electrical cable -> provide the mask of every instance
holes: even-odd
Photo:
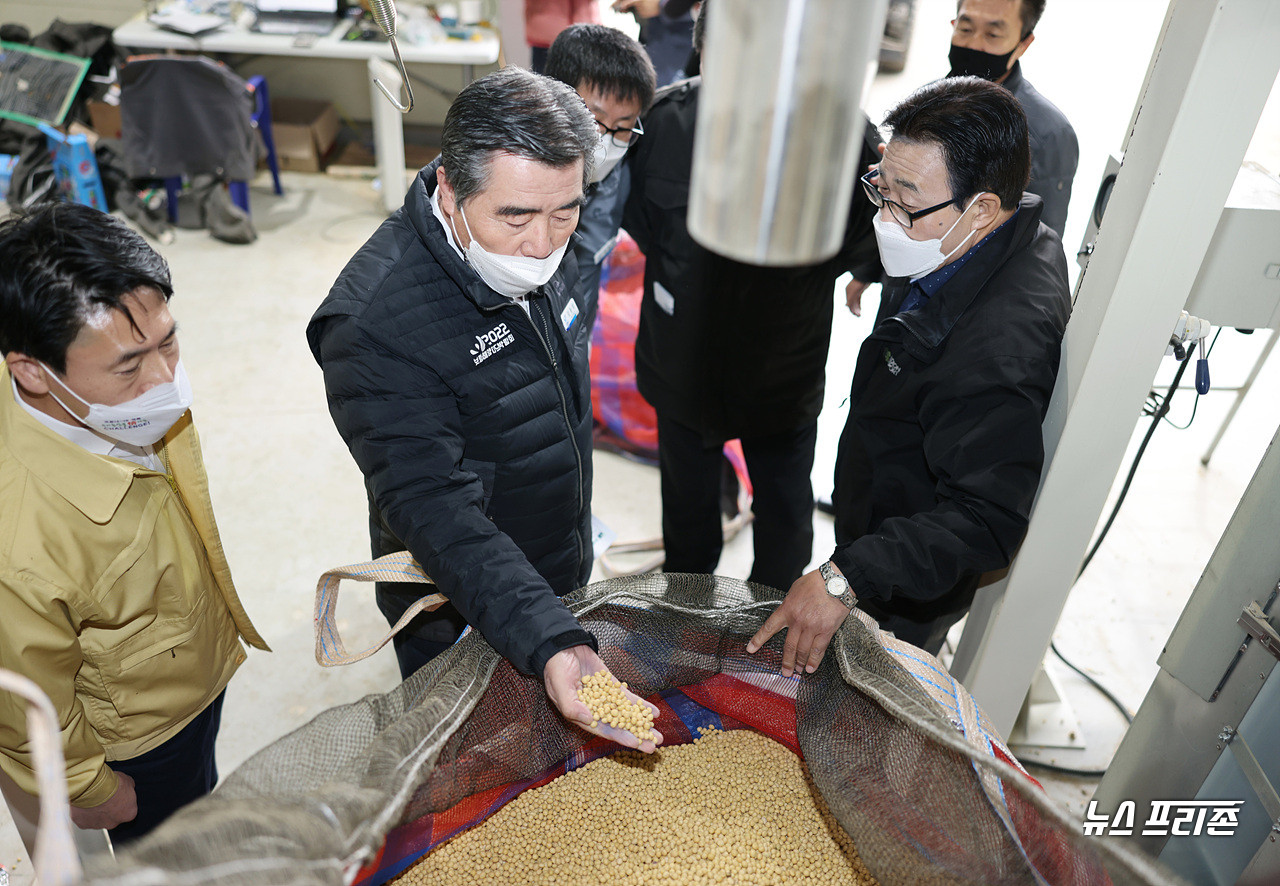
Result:
[[[1179,425],[1168,419],[1166,414],[1163,420],[1172,427],[1178,430],[1185,430],[1189,428],[1193,422],[1197,412],[1199,400],[1202,395],[1197,389],[1191,414],[1185,425]],[[1206,349],[1202,340],[1199,344],[1204,351],[1204,357],[1201,359],[1208,359],[1218,338],[1223,328],[1219,327]]]
[[[1065,665],[1083,678],[1101,694],[1121,713],[1127,724],[1133,723],[1133,716],[1119,699],[1096,679],[1066,658],[1056,645],[1056,641],[1051,639],[1050,648],[1053,652]],[[1105,774],[1106,769],[1078,769],[1019,757],[1019,762],[1028,768],[1036,768],[1055,773],[1079,777],[1100,778]]]
[[[1146,448],[1159,425],[1159,421],[1168,412],[1171,399],[1191,361],[1191,353],[1181,362],[1172,383],[1159,406],[1134,458],[1111,514],[1093,545],[1084,559],[1076,577],[1077,581],[1087,568],[1109,531],[1128,492]]]
[[[1093,677],[1066,658],[1056,645],[1056,641],[1051,640],[1051,649],[1064,664],[1083,678],[1113,704],[1129,725],[1133,722],[1133,716],[1122,702],[1109,690]]]
[[[1033,759],[1019,758],[1018,762],[1026,769],[1041,769],[1056,773],[1081,777],[1100,778],[1105,774],[1105,770],[1079,769],[1041,762]]]
[[[1179,425],[1171,421],[1166,416],[1162,419],[1176,430],[1187,430],[1193,422],[1197,412],[1200,394],[1197,392],[1196,398],[1193,402],[1193,408],[1190,416],[1185,425]]]

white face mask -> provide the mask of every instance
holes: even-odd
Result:
[[[941,251],[943,242],[980,195],[974,197],[943,236],[937,239],[917,240],[910,238],[903,227],[891,218],[887,220],[881,217],[886,213],[879,210],[873,218],[873,224],[882,265],[888,277],[909,277],[913,280],[937,270],[968,242],[975,231],[971,231],[951,252],[945,254]]]
[[[457,204],[470,238],[470,243],[465,250],[467,261],[485,283],[495,291],[510,298],[521,298],[546,283],[553,275],[559,266],[567,249],[568,241],[543,259],[520,256],[499,255],[491,253],[478,243],[459,204]]]
[[[615,144],[612,135],[606,133],[600,136],[594,151],[594,167],[591,182],[596,183],[601,181],[608,175],[627,153],[629,145],[619,147]]]
[[[175,367],[173,381],[154,386],[144,393],[124,403],[112,406],[90,403],[79,396],[58,377],[62,387],[90,410],[85,417],[78,416],[50,390],[51,396],[69,413],[88,428],[119,442],[138,447],[150,446],[158,442],[190,407],[193,400],[192,390],[180,358]],[[47,372],[54,372],[46,365],[41,363]]]

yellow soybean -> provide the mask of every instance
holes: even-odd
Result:
[[[653,732],[654,713],[647,705],[630,700],[622,691],[627,688],[626,682],[618,683],[606,670],[582,677],[577,697],[589,708],[593,718],[593,727],[601,723],[632,733],[641,741],[655,739]]]

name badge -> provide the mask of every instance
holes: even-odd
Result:
[[[617,538],[617,533],[601,521],[594,513],[592,519],[592,536],[593,556],[597,559],[605,554],[609,548]]]
[[[593,256],[593,260],[594,264],[599,265],[607,258],[618,242],[618,236],[615,235],[598,249]]]
[[[579,315],[580,311],[575,299],[571,297],[559,316],[563,327],[567,331],[569,331]]]

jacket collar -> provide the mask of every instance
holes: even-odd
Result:
[[[1024,80],[1019,60],[1015,62],[1008,75],[1003,82],[999,84],[1012,94],[1016,95],[1023,84]]]
[[[1036,234],[1043,206],[1041,197],[1024,192],[1017,214],[1010,222],[991,234],[981,247],[938,291],[921,310],[905,314],[898,314],[886,318],[902,325],[907,334],[902,341],[914,358],[929,362],[936,356],[935,352],[975,300],[988,281],[1014,254],[1029,244]],[[890,278],[886,281],[895,291],[894,297],[898,298],[910,287],[908,278]]]
[[[410,187],[402,211],[437,263],[471,301],[484,311],[492,311],[515,304],[513,300],[491,289],[452,247],[442,226],[435,216],[430,199],[438,186],[436,171],[442,162],[439,156],[420,171]],[[574,261],[573,239],[578,236],[575,232],[561,265],[544,288],[551,287],[564,275],[565,263]],[[529,297],[535,297],[539,291],[535,290]]]
[[[14,398],[7,366],[0,366],[0,445],[28,470],[94,523],[109,523],[137,474],[154,475],[155,471],[121,460],[93,454],[44,426],[24,411]]]

